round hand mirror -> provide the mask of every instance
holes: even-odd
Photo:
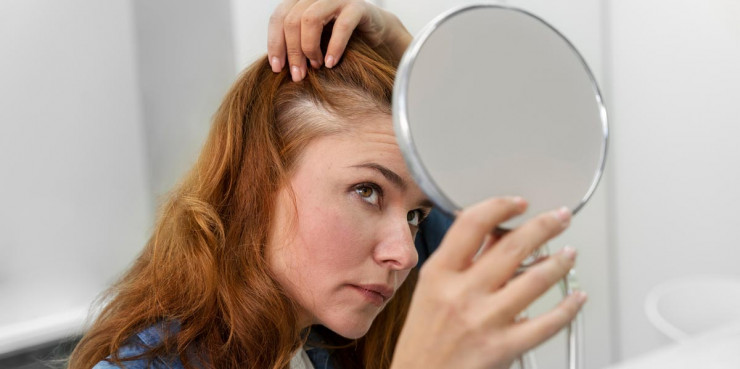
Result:
[[[594,78],[583,58],[566,38],[543,20],[523,10],[497,5],[471,5],[448,12],[433,20],[414,40],[402,59],[397,74],[393,100],[393,116],[397,139],[412,174],[422,189],[439,208],[449,214],[489,197],[515,195],[523,196],[531,204],[524,215],[503,224],[502,228],[512,228],[541,212],[565,206],[577,213],[596,189],[604,167],[608,133],[606,113]]]

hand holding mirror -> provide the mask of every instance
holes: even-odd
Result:
[[[503,229],[514,228],[542,212],[564,206],[577,213],[592,195],[601,177],[605,163],[608,133],[606,112],[594,77],[581,55],[563,35],[541,19],[526,11],[500,5],[469,5],[443,14],[435,19],[415,38],[402,58],[397,74],[393,99],[393,117],[397,140],[410,171],[421,188],[440,210],[451,215],[464,208],[488,198],[515,195],[524,197],[530,204],[525,214],[499,225]],[[571,327],[569,338],[569,368],[577,367],[576,327]]]

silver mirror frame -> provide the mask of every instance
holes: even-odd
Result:
[[[530,12],[514,7],[495,4],[472,4],[454,8],[439,15],[423,28],[419,35],[415,37],[404,54],[398,67],[394,86],[392,104],[394,128],[397,140],[405,161],[414,179],[425,194],[445,213],[454,217],[456,212],[462,210],[453,201],[440,191],[438,186],[427,170],[419,157],[413,140],[408,117],[407,96],[410,76],[415,61],[421,49],[429,37],[447,20],[461,13],[481,8],[495,8],[517,12],[533,18],[546,26],[564,41],[581,63],[591,82],[602,125],[603,137],[602,151],[600,157],[600,165],[595,174],[590,187],[578,205],[571,210],[574,215],[581,209],[594,193],[603,175],[608,148],[609,134],[607,114],[599,87],[593,74],[583,57],[569,40],[561,33],[551,25]]]

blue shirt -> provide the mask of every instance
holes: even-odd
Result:
[[[420,228],[415,240],[415,244],[419,257],[419,267],[426,261],[433,251],[437,249],[448,229],[451,225],[454,219],[446,215],[439,210],[433,209],[425,220],[420,224],[419,228]]]
[[[177,356],[169,357],[161,356],[157,356],[153,358],[144,358],[133,360],[126,360],[124,359],[140,355],[160,344],[164,338],[161,333],[166,329],[176,330],[180,327],[175,324],[171,324],[169,328],[161,324],[150,327],[137,333],[122,346],[119,351],[119,357],[122,361],[124,368],[131,369],[184,369],[184,366]],[[330,359],[330,355],[328,351],[322,348],[307,347],[305,350],[315,369],[334,369]],[[118,366],[110,362],[103,360],[96,364],[92,369],[118,369]]]
[[[139,332],[126,342],[119,350],[119,358],[122,360],[142,354],[148,350],[155,347],[161,343],[163,339],[162,334],[165,328],[162,324],[152,326]],[[177,356],[169,358],[162,356],[158,356],[154,358],[145,358],[127,361],[122,361],[123,366],[128,369],[145,369],[149,368],[158,369],[184,369],[184,366]],[[106,369],[119,368],[119,366],[104,360],[96,364],[92,369]],[[175,325],[169,329],[179,329],[179,326]]]

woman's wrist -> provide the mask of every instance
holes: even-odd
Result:
[[[388,29],[384,43],[388,46],[395,57],[400,60],[413,38],[412,36],[398,18],[393,14],[385,10],[381,10],[387,20]]]

